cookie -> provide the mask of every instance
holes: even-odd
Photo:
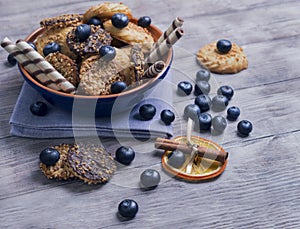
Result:
[[[118,13],[122,13],[128,16],[129,20],[130,19],[132,18],[132,14],[130,9],[127,6],[120,2],[120,3],[105,2],[101,4],[96,6],[93,6],[86,11],[83,16],[83,20],[85,24],[90,18],[95,16],[99,18],[103,21],[111,18],[114,14]]]
[[[51,53],[45,57],[45,60],[49,62],[59,73],[65,77],[67,81],[68,81],[76,87],[78,86],[79,80],[79,74],[77,65],[74,60],[63,54],[58,52],[54,52],[56,53]]]
[[[79,14],[65,14],[55,17],[51,18],[47,18],[41,21],[40,23],[41,27],[43,27],[47,29],[59,28],[63,28],[70,27],[74,26],[74,27],[82,23],[83,19],[83,16]]]
[[[73,28],[66,36],[66,41],[70,49],[75,53],[81,57],[94,55],[98,54],[99,50],[102,45],[110,45],[112,40],[112,38],[109,33],[108,33],[103,29],[99,26],[91,25],[91,34],[85,41],[81,42],[76,38],[75,32],[76,28]]]
[[[227,53],[226,54],[222,54],[218,52],[216,47],[216,43],[212,43],[203,47],[198,51],[197,55],[197,59],[201,65],[205,67],[211,71],[211,72],[223,74],[228,74],[240,72],[242,70],[247,68],[248,66],[248,62],[246,57],[243,51],[243,49],[236,44],[233,43],[232,46],[231,50]]]
[[[44,165],[46,164],[40,163],[40,167],[45,176],[49,179],[53,179],[53,178],[61,180],[67,180],[71,178],[74,178],[74,174],[71,169],[67,158],[68,152],[71,147],[73,147],[73,145],[67,144],[62,144],[52,147],[55,149],[60,153],[60,158],[56,164],[52,166],[48,166]]]
[[[150,32],[145,28],[139,26],[131,22],[129,22],[127,26],[121,29],[117,28],[112,24],[111,20],[109,20],[105,22],[104,21],[103,25],[106,31],[108,31],[111,35],[114,38],[131,45],[138,44],[143,44],[143,51],[146,52],[150,50],[154,42],[154,40]]]
[[[43,56],[44,56],[43,52],[43,48],[49,43],[51,42],[55,42],[59,44],[61,47],[61,52],[69,57],[73,59],[77,59],[77,55],[71,51],[66,42],[66,37],[69,32],[74,28],[72,27],[67,27],[65,28],[57,28],[46,30],[45,31],[42,35],[37,38],[36,43],[37,51]]]
[[[80,76],[79,93],[90,95],[106,95],[110,94],[110,88],[111,84],[117,81],[124,81],[124,75],[129,74],[128,69],[130,65],[130,59],[126,53],[120,49],[115,48],[116,50],[116,55],[114,59],[108,62],[101,59],[100,56],[93,56],[89,58],[82,62],[80,70]]]
[[[77,144],[70,148],[68,154],[68,161],[76,177],[80,179],[89,184],[105,183],[110,179],[116,170],[116,166],[115,162],[113,158],[104,148],[91,144]]]

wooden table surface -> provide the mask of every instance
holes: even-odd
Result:
[[[0,228],[189,228],[300,228],[300,156],[299,152],[300,132],[300,33],[299,0],[254,0],[250,1],[230,0],[209,0],[125,1],[136,17],[149,15],[158,27],[165,30],[176,15],[184,19],[185,37],[176,45],[174,63],[174,84],[187,75],[192,79],[199,68],[195,60],[195,55],[200,47],[218,39],[227,38],[243,47],[249,61],[249,69],[235,75],[221,75],[213,74],[212,86],[228,84],[235,88],[235,94],[230,104],[239,106],[242,111],[240,119],[248,119],[254,124],[254,130],[248,138],[239,138],[236,133],[237,122],[230,122],[223,136],[212,136],[208,133],[193,133],[217,141],[230,153],[228,165],[224,173],[218,178],[209,182],[189,183],[169,177],[161,168],[160,160],[161,152],[155,151],[152,142],[137,142],[129,138],[121,140],[121,144],[134,147],[137,153],[135,161],[131,166],[119,168],[112,180],[106,185],[89,186],[79,181],[57,181],[47,180],[38,167],[38,157],[41,150],[48,146],[72,141],[72,139],[33,139],[14,137],[9,134],[10,127],[8,123],[21,87],[23,80],[16,67],[9,67],[6,63],[7,52],[0,50],[0,184]],[[42,1],[38,0],[20,0],[16,1],[0,0],[1,41],[6,35],[14,41],[25,36],[39,26],[39,21],[44,18],[72,12],[81,13],[91,6],[101,1],[63,0]],[[138,184],[140,172],[148,168],[156,168],[161,172],[162,182],[156,189],[149,191],[142,191]],[[125,198],[135,199],[139,203],[140,211],[132,221],[120,221],[116,215],[118,203]],[[185,105],[193,102],[193,96],[174,98],[174,107],[179,115],[174,126],[175,136],[184,133],[185,121],[180,118]],[[101,139],[107,146],[113,153],[120,143],[113,139]]]

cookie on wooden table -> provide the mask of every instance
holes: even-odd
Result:
[[[68,157],[68,161],[76,177],[80,179],[89,184],[106,183],[112,176],[116,170],[116,165],[114,159],[103,147],[97,146],[93,144],[77,144],[69,149]]]
[[[231,50],[227,53],[222,53],[218,52],[216,45],[216,42],[206,45],[199,50],[197,54],[197,58],[200,64],[208,69],[212,72],[216,73],[225,74],[236,73],[248,67],[248,62],[245,54],[244,53],[242,48],[237,45],[238,44],[233,43],[232,46]]]
[[[56,164],[51,166],[46,166],[45,164],[41,163],[40,162],[40,167],[45,176],[49,179],[52,179],[67,180],[71,178],[74,178],[74,174],[71,168],[70,168],[67,156],[69,149],[74,146],[70,144],[62,144],[52,147],[57,150],[60,154],[60,157]]]

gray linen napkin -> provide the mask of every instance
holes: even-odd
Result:
[[[160,119],[160,112],[164,109],[172,109],[172,90],[165,90],[170,79],[170,72],[168,76],[157,85],[152,92],[139,103],[130,111],[109,117],[101,118],[77,116],[71,113],[55,107],[47,103],[48,107],[48,111],[47,115],[42,117],[33,115],[29,108],[31,104],[37,101],[45,101],[32,87],[25,82],[24,83],[16,103],[14,110],[10,119],[11,129],[10,133],[15,136],[35,138],[57,138],[98,136],[105,137],[125,137],[146,138],[167,137],[172,136],[172,127],[164,124]],[[149,121],[144,121],[139,118],[138,112],[139,106],[145,103],[150,103],[154,105],[157,111],[155,117]]]

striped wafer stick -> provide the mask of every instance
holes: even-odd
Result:
[[[168,36],[177,28],[182,26],[184,21],[184,20],[178,17],[177,16],[169,27],[159,38],[156,43],[153,44],[151,51],[152,51],[158,47],[165,39],[167,39]]]
[[[176,28],[158,47],[152,51],[150,53],[146,60],[147,63],[154,63],[158,60],[162,58],[177,41],[183,36],[184,32],[182,28]]]
[[[158,74],[163,70],[165,66],[165,62],[163,61],[158,61],[156,62],[147,69],[144,74],[143,77],[148,78],[152,78],[156,76]]]
[[[29,58],[32,62],[46,74],[48,78],[52,81],[63,91],[67,93],[74,94],[76,89],[72,84],[68,81],[56,70],[55,70],[53,66],[48,62],[36,51],[25,41],[20,40],[16,42],[17,47]]]
[[[39,80],[42,84],[52,89],[56,90],[60,90],[60,88],[50,80],[47,77],[39,68],[35,66],[33,62],[26,57],[17,47],[12,41],[5,37],[1,43],[1,46],[18,61],[18,63],[22,65],[25,64],[24,68],[28,71],[28,73]]]

